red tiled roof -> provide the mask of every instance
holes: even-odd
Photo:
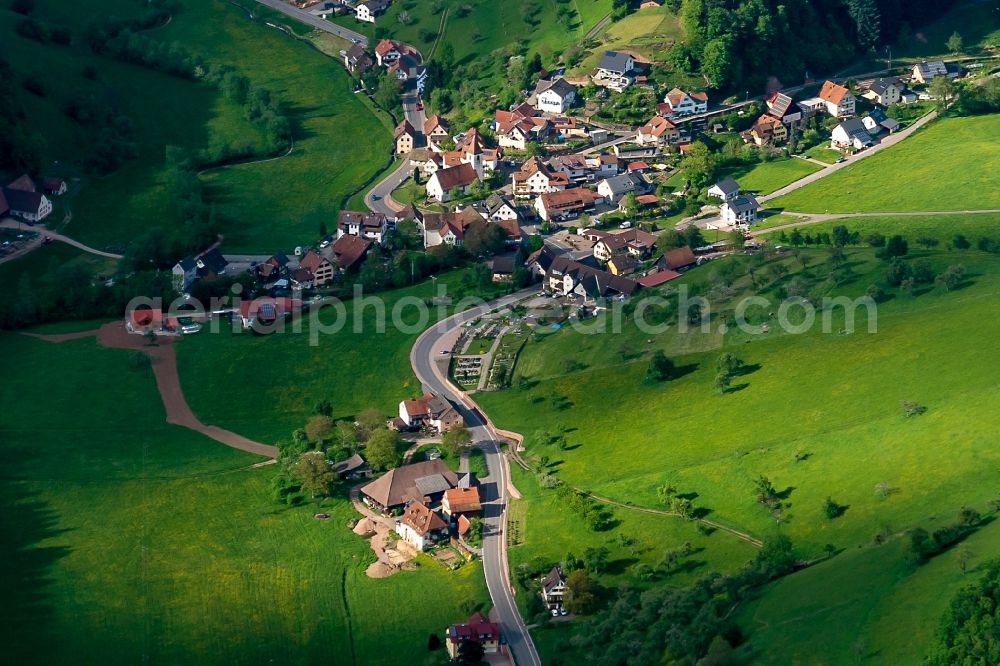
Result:
[[[847,88],[828,80],[823,84],[818,96],[825,101],[835,104],[840,104],[842,100],[849,92]]]
[[[477,512],[482,509],[478,486],[469,488],[455,488],[445,491],[444,495],[444,499],[447,503],[451,513]]]
[[[681,276],[681,273],[669,269],[654,273],[638,278],[636,281],[644,287],[651,288],[666,283],[666,282]]]

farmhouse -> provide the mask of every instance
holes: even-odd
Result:
[[[666,94],[664,101],[669,110],[669,114],[674,117],[680,117],[703,113],[707,112],[708,100],[707,94],[703,92],[693,93],[687,93],[679,88],[675,87]]]
[[[559,78],[552,80],[539,80],[533,95],[535,109],[544,112],[556,114],[563,114],[576,102],[576,87],[571,84],[563,78]]]
[[[446,120],[435,114],[426,119],[423,130],[431,149],[436,151],[441,152],[440,144],[449,139],[448,125]]]
[[[595,200],[594,194],[588,189],[581,187],[577,187],[560,191],[543,193],[538,196],[535,202],[535,208],[542,220],[551,221],[571,219],[585,212],[594,208]]]
[[[593,255],[598,261],[608,262],[615,256],[627,254],[636,257],[642,258],[648,256],[655,246],[656,236],[640,229],[630,229],[626,231],[612,234],[602,234],[595,243],[593,249]]]
[[[628,278],[615,276],[607,272],[564,256],[555,256],[545,272],[545,288],[558,294],[579,296],[585,301],[601,298],[630,296],[638,286],[636,282]]]
[[[720,210],[722,218],[728,225],[735,227],[746,227],[757,220],[758,213],[760,206],[755,196],[751,194],[744,194],[738,196],[733,199],[722,204]]]
[[[479,176],[475,168],[470,163],[464,163],[440,170],[434,173],[426,184],[427,196],[441,203],[449,201],[456,192],[461,195],[466,193],[471,185],[479,180]]]
[[[224,274],[229,262],[223,256],[216,246],[193,257],[189,256],[182,259],[172,268],[172,280],[176,290],[187,293],[193,283],[200,279],[211,278]]]
[[[340,479],[352,479],[369,478],[372,473],[371,468],[360,454],[355,454],[346,460],[333,464],[332,469]]]
[[[845,87],[828,80],[823,85],[817,97],[825,103],[827,113],[832,116],[840,118],[845,118],[854,115],[856,100],[853,94]]]
[[[480,644],[485,654],[494,654],[501,652],[500,639],[500,625],[488,621],[478,612],[470,617],[465,623],[450,625],[446,631],[446,647],[449,657],[453,660],[458,659],[462,644],[469,641],[474,641]]]
[[[240,316],[242,325],[244,329],[272,326],[280,319],[301,311],[302,301],[298,299],[261,297],[250,300],[244,300],[240,302]]]
[[[29,176],[23,175],[0,190],[0,210],[12,216],[20,218],[28,222],[35,223],[40,221],[49,215],[53,209],[51,201],[37,190],[35,183]]]
[[[333,264],[325,257],[310,249],[302,258],[299,265],[299,269],[304,269],[310,272],[313,277],[313,283],[316,285],[322,285],[332,280],[335,270]]]
[[[356,236],[369,239],[379,243],[383,243],[388,232],[388,221],[385,214],[369,212],[346,211],[342,210],[338,215],[337,235],[338,239],[346,235]]]
[[[405,541],[419,550],[423,550],[447,535],[448,526],[438,513],[432,510],[419,501],[414,501],[406,506],[395,528],[396,533]]]
[[[562,574],[561,568],[557,565],[550,570],[546,576],[541,579],[541,593],[543,602],[548,609],[554,609],[562,606],[565,589],[565,581]]]
[[[338,267],[345,272],[352,271],[360,267],[373,243],[371,240],[353,235],[343,235],[334,242],[331,247],[331,254]]]
[[[653,145],[661,148],[680,139],[680,132],[672,122],[666,118],[658,115],[653,117],[644,125],[637,130],[636,141],[639,145]]]
[[[406,428],[415,429],[425,426],[429,426],[442,433],[454,426],[464,426],[464,419],[448,400],[430,393],[426,393],[417,399],[401,401],[399,405],[399,418]]]
[[[67,183],[63,179],[55,177],[45,177],[42,181],[42,189],[45,193],[56,196],[65,194],[67,191]]]
[[[384,14],[389,4],[388,0],[364,0],[356,5],[355,10],[356,20],[367,22],[374,24],[377,17]]]
[[[634,272],[637,268],[639,264],[635,257],[629,254],[613,256],[607,263],[607,269],[612,275],[619,276],[626,275]]]
[[[837,125],[833,130],[831,134],[831,147],[837,149],[847,149],[860,150],[873,144],[873,140],[861,119],[853,118],[844,121]]]
[[[390,471],[361,488],[360,493],[365,504],[385,513],[403,508],[407,502],[418,501],[428,505],[433,505],[439,501],[446,490],[457,486],[458,478],[441,459],[436,459],[400,466]]]

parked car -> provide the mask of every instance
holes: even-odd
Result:
[[[302,256],[303,252],[303,248],[301,246],[297,246],[294,251],[295,256]]]
[[[49,244],[49,243],[53,242],[53,238],[47,235],[43,237],[42,244],[45,245]]]
[[[558,617],[559,615],[559,610],[558,608],[554,608],[550,610],[552,617]]]
[[[837,158],[836,163],[842,163],[846,161],[846,157],[842,156],[841,156]]]
[[[560,607],[559,609],[559,613],[561,616],[565,616],[568,615],[568,611],[563,607]]]

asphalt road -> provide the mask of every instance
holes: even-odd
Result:
[[[30,251],[42,245],[43,236],[50,236],[53,241],[62,242],[85,252],[106,258],[115,259],[121,259],[123,255],[98,250],[59,233],[49,230],[44,224],[36,224],[32,226],[11,218],[4,218],[0,223],[0,228],[20,230],[25,232],[38,234],[37,238],[17,252],[6,257],[2,261],[9,261]]]
[[[363,35],[311,14],[307,11],[302,10],[281,0],[256,0],[263,5],[287,15],[303,23],[353,42],[368,46],[368,39]]]
[[[530,635],[517,609],[510,583],[506,552],[506,538],[503,532],[506,520],[507,484],[507,470],[497,444],[499,438],[471,400],[462,395],[446,378],[448,356],[440,353],[441,349],[450,347],[450,340],[458,327],[492,309],[506,305],[529,295],[537,290],[516,293],[455,315],[440,322],[426,331],[418,338],[411,351],[411,364],[416,375],[426,389],[451,400],[463,415],[472,434],[475,445],[484,451],[489,474],[482,488],[484,503],[483,560],[487,584],[511,657],[518,666],[541,666],[541,662]]]

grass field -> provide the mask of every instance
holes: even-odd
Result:
[[[900,537],[881,547],[871,546],[845,551],[832,559],[773,584],[762,595],[740,610],[741,624],[751,628],[751,641],[740,649],[750,663],[816,664],[817,655],[822,655],[824,664],[852,664],[858,662],[856,647],[873,663],[900,664],[919,664],[932,645],[939,622],[952,598],[962,586],[978,575],[976,567],[993,556],[1000,548],[1000,526],[993,522],[968,538],[964,544],[974,555],[967,574],[963,574],[958,564],[956,550],[951,550],[918,567],[907,560],[906,540]]]
[[[807,150],[805,154],[813,158],[832,165],[842,154],[837,150],[828,147],[828,145],[821,143]]]
[[[740,167],[725,174],[731,176],[739,182],[742,190],[762,194],[769,194],[803,177],[820,170],[822,168],[807,161],[795,158],[789,158],[762,162],[755,165]]]
[[[887,236],[898,233],[908,238],[913,245],[918,238],[936,238],[941,244],[948,245],[956,234],[962,234],[974,245],[979,238],[997,238],[1000,234],[1000,214],[965,215],[957,214],[936,216],[868,217],[835,219],[830,221],[800,226],[800,230],[805,233],[829,232],[833,226],[842,225],[861,234],[880,233]],[[796,223],[803,218],[787,214],[781,214],[766,218],[762,223],[753,228],[762,230],[776,226]]]
[[[419,394],[420,386],[409,367],[410,345],[429,323],[405,333],[387,322],[384,332],[377,332],[375,305],[365,306],[361,320],[355,319],[355,301],[347,301],[345,325],[337,332],[317,335],[318,345],[310,345],[310,322],[304,320],[302,333],[287,332],[265,337],[226,331],[187,337],[177,348],[180,375],[190,406],[203,420],[269,443],[289,436],[294,429],[303,427],[317,402],[325,399],[331,401],[336,419],[350,417],[367,408],[376,407],[388,415],[397,413],[398,401]],[[387,314],[402,297],[431,298],[436,282],[429,282],[383,294]],[[437,279],[438,288],[447,287],[449,295],[454,295],[462,274],[454,272]],[[409,326],[418,323],[413,306],[402,311]],[[325,311],[320,321],[329,326],[336,320],[333,311]],[[355,332],[355,321],[361,321],[361,332]],[[431,313],[436,317],[442,314],[435,306]]]
[[[391,136],[386,126],[353,91],[341,63],[259,22],[250,22],[242,9],[222,0],[206,2],[185,1],[184,11],[159,34],[163,40],[176,40],[211,61],[230,63],[251,79],[252,83],[272,90],[281,97],[295,127],[295,148],[289,156],[268,162],[210,171],[203,179],[219,216],[232,222],[226,235],[226,249],[264,251],[287,249],[315,237],[322,222],[331,228],[344,196],[352,192],[388,163]]]
[[[638,9],[620,20],[612,23],[598,35],[601,45],[588,53],[578,66],[573,71],[580,74],[586,74],[596,67],[602,53],[606,50],[627,49],[651,59],[657,56],[662,57],[662,53],[671,44],[682,40],[683,33],[678,20],[666,7]]]
[[[271,502],[269,483],[275,468],[245,469],[260,458],[229,449],[184,429],[167,425],[151,374],[131,364],[129,352],[99,348],[91,338],[54,345],[11,333],[0,336],[8,377],[0,389],[0,442],[7,468],[0,486],[3,559],[18,574],[7,578],[2,628],[9,660],[20,663],[234,663],[297,663],[397,664],[399,653],[385,649],[385,635],[415,663],[424,663],[427,635],[468,614],[462,603],[480,604],[488,599],[478,564],[451,573],[427,559],[418,570],[383,580],[369,580],[362,571],[372,556],[367,544],[345,527],[354,512],[345,498],[327,501],[328,522],[312,520],[313,507],[282,507]]]
[[[373,175],[388,158],[390,131],[351,90],[347,75],[337,61],[258,22],[249,21],[241,9],[221,0],[185,3],[167,26],[154,29],[150,36],[165,43],[176,42],[209,61],[235,66],[256,84],[278,93],[293,124],[296,147],[288,158],[212,171],[204,177],[229,250],[269,251],[290,248],[314,237],[322,220],[330,224],[340,206],[341,199]],[[51,85],[47,96],[23,95],[30,124],[46,141],[45,159],[60,162],[52,170],[68,177],[82,176],[80,164],[89,151],[94,132],[71,121],[61,110],[78,90],[118,106],[134,123],[140,157],[105,178],[84,178],[78,191],[69,197],[74,219],[66,232],[92,245],[121,247],[150,226],[150,220],[169,220],[172,204],[163,183],[164,148],[170,144],[195,152],[214,145],[261,145],[261,131],[244,119],[242,108],[227,101],[211,87],[95,55],[83,44],[82,31],[99,3],[101,12],[124,16],[137,15],[140,5],[122,0],[70,4],[40,0],[35,13],[48,23],[69,26],[76,35],[72,47],[41,45],[13,33],[18,15],[0,8],[0,39],[17,47],[5,49],[16,70],[26,75],[60,71],[60,86]],[[83,77],[84,66],[97,68],[97,80]],[[361,143],[342,141],[345,136],[365,137]]]
[[[971,117],[943,118],[922,129],[901,143],[769,203],[771,207],[800,212],[895,212],[988,209],[1000,208],[1000,151],[996,150],[996,137],[1000,135],[1000,114]]]

